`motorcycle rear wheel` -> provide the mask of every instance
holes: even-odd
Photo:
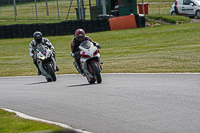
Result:
[[[96,63],[97,62],[93,62],[91,65],[93,70],[95,79],[96,79],[98,84],[100,84],[102,82],[102,78],[101,77],[100,72]]]

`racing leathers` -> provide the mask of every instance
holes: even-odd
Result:
[[[77,40],[76,37],[73,38],[71,42],[71,55],[75,60],[73,63],[79,73],[82,74],[84,73],[80,65],[80,53],[79,48],[80,44],[84,41],[87,40],[93,43],[95,47],[96,46],[99,50],[101,48],[99,44],[93,41],[89,36],[85,36],[84,40],[80,41]]]
[[[35,39],[32,40],[29,45],[29,50],[30,54],[29,52],[30,57],[34,58],[33,59],[33,62],[38,69],[38,75],[41,75],[41,73],[38,67],[37,62],[37,55],[35,54],[36,52],[37,47],[41,47],[39,46],[44,45],[48,46],[52,51],[55,59],[55,54],[54,47],[50,41],[46,38],[42,38],[42,41],[39,43],[36,42]],[[57,72],[59,70],[57,66],[56,69],[57,67]]]

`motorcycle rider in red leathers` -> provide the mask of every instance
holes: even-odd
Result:
[[[79,47],[82,42],[86,40],[87,40],[93,43],[95,47],[96,46],[99,49],[101,49],[100,45],[92,40],[89,36],[85,36],[85,31],[82,29],[77,29],[75,32],[74,38],[72,39],[71,44],[71,56],[76,60],[73,63],[79,73],[84,75],[84,73],[80,65],[80,54]]]

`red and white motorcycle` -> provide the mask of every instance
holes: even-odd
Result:
[[[81,43],[79,47],[80,51],[80,65],[84,73],[83,76],[85,76],[90,84],[92,84],[96,82],[96,80],[99,85],[102,81],[101,75],[100,73],[102,69],[100,57],[100,53],[98,48],[91,42],[86,40]],[[96,44],[98,45],[97,42]]]

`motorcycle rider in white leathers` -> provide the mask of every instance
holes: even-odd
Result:
[[[42,37],[42,33],[38,31],[36,31],[36,33],[35,31],[33,35],[34,39],[30,42],[29,47],[30,54],[29,52],[30,57],[34,58],[33,59],[33,63],[35,64],[38,69],[38,75],[41,75],[41,72],[38,67],[37,62],[37,56],[38,55],[34,54],[37,47],[39,47],[41,45],[45,45],[49,47],[52,51],[54,53],[54,57],[55,59],[55,54],[54,47],[50,41],[46,38],[44,38]],[[56,71],[59,71],[58,67],[56,65]]]

